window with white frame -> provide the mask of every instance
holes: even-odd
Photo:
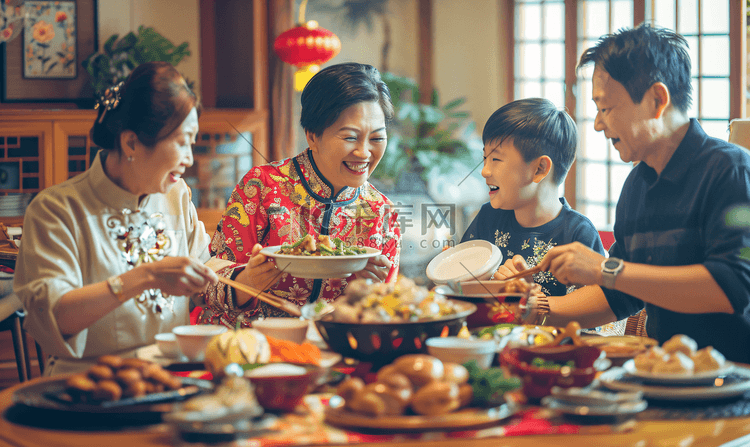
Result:
[[[571,104],[565,93],[565,85],[574,86],[574,111],[570,112],[578,125],[580,146],[574,170],[575,187],[565,189],[566,197],[577,210],[587,215],[600,230],[612,229],[616,204],[623,184],[632,166],[621,161],[618,153],[603,134],[594,130],[593,121],[596,115],[596,108],[591,98],[593,66],[577,71],[575,80],[565,79],[571,64],[576,65],[578,60],[564,60],[570,45],[575,45],[577,58],[602,36],[635,24],[636,11],[640,10],[647,21],[673,30],[686,37],[692,61],[693,99],[688,116],[698,118],[707,134],[726,140],[730,109],[730,0],[515,0],[514,99],[538,96],[546,97],[561,107]],[[565,27],[575,23],[575,39],[565,39]]]

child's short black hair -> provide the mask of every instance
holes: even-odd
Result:
[[[576,125],[570,116],[563,110],[558,109],[551,101],[543,98],[528,98],[510,102],[493,113],[485,125],[482,136],[484,145],[494,142],[501,143],[509,137],[513,144],[527,163],[543,155],[549,156],[553,164],[553,179],[558,185],[563,182],[575,158],[578,142],[578,137]]]

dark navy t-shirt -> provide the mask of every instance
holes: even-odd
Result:
[[[530,267],[536,265],[553,246],[562,245],[577,241],[591,248],[601,254],[605,253],[599,234],[591,221],[580,213],[572,209],[564,198],[560,198],[563,208],[557,217],[544,225],[532,228],[524,228],[517,221],[513,210],[494,209],[489,203],[484,204],[464,234],[461,242],[478,239],[489,241],[499,247],[503,255],[503,263],[517,254],[522,255]],[[558,282],[550,272],[542,272],[534,275],[535,282],[541,285],[543,292],[549,296],[562,296],[569,292],[568,287]]]

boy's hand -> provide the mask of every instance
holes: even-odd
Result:
[[[513,258],[506,260],[504,264],[502,264],[494,274],[492,279],[498,280],[502,280],[519,272],[528,269],[528,266],[524,258],[520,255],[515,255]],[[530,278],[525,278],[532,281],[534,281]]]
[[[605,257],[587,247],[579,242],[574,242],[569,244],[554,247],[550,249],[540,263],[542,270],[549,270],[562,284],[591,285],[601,285],[601,264]]]

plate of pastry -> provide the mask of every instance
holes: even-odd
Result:
[[[689,385],[652,383],[630,374],[622,367],[614,367],[601,374],[599,380],[602,385],[609,389],[617,391],[642,392],[644,397],[651,399],[678,401],[694,401],[713,400],[741,396],[750,390],[750,369],[744,367],[736,366],[732,372],[723,377],[715,379],[708,384],[693,384]]]
[[[628,374],[641,379],[645,382],[669,385],[691,385],[710,384],[717,379],[729,375],[734,369],[735,365],[731,362],[727,361],[721,353],[710,346],[698,350],[696,342],[688,336],[679,334],[674,336],[661,346],[653,346],[624,363],[623,367]]]

